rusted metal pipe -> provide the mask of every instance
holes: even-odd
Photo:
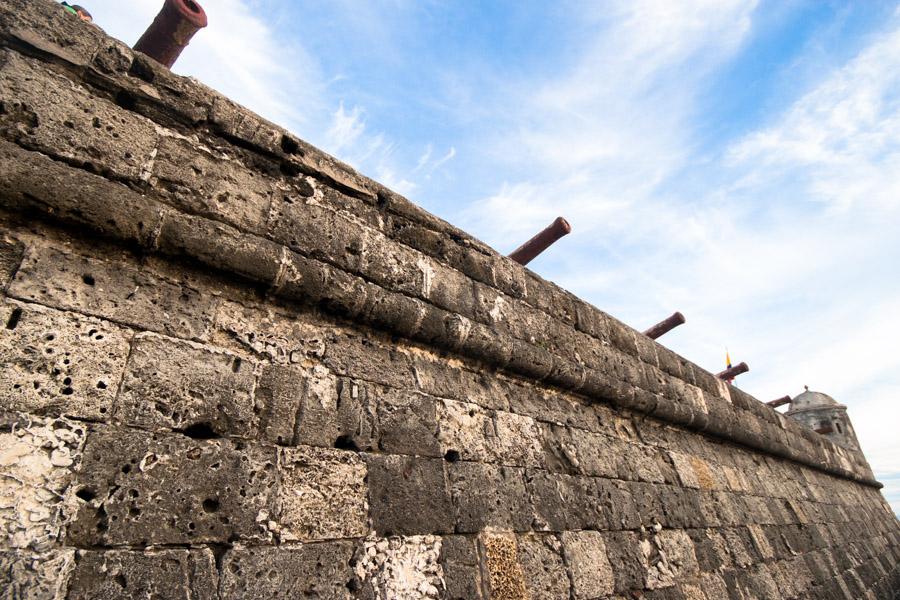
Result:
[[[164,5],[152,23],[135,45],[134,49],[144,53],[165,66],[171,68],[196,32],[208,25],[207,15],[201,6],[193,0],[165,0]]]
[[[686,320],[682,313],[676,311],[675,313],[663,321],[653,326],[644,332],[644,335],[654,340],[664,335],[676,327],[686,322]]]
[[[790,395],[786,395],[786,396],[767,402],[768,405],[775,408],[791,403],[792,399]]]
[[[526,265],[550,246],[562,237],[570,233],[572,229],[570,224],[563,217],[558,217],[552,224],[540,232],[509,255],[510,258],[522,265]]]
[[[727,381],[733,380],[737,376],[741,374],[745,373],[749,371],[749,366],[744,362],[739,363],[739,364],[729,368],[717,374],[717,378]]]

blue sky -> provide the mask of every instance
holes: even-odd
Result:
[[[530,265],[537,272],[640,329],[680,309],[689,323],[666,336],[663,343],[714,372],[723,367],[725,348],[752,367],[738,384],[762,400],[799,393],[806,384],[847,404],[864,449],[895,510],[900,512],[900,175],[900,5],[894,2],[678,0],[454,2],[447,0],[203,0],[212,25],[197,36],[174,69],[209,84],[506,253],[560,214],[571,220],[575,231]],[[83,0],[101,27],[132,44],[160,7],[159,1]]]

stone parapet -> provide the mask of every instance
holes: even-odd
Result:
[[[837,446],[341,163],[190,78],[179,77],[43,0],[8,0],[0,6],[0,386],[0,520],[8,538],[0,541],[0,586],[28,598],[164,597],[229,598],[306,595],[327,598],[615,598],[638,592],[649,598],[726,598],[728,589],[759,597],[881,597],[899,588],[900,531],[862,454]]]

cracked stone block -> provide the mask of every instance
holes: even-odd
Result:
[[[677,581],[697,574],[699,569],[692,541],[686,532],[679,530],[663,530],[640,541],[640,546],[645,572],[645,586],[649,589],[656,589],[673,586]]]
[[[449,463],[448,470],[452,500],[457,512],[457,531],[461,533],[478,532],[487,527],[494,527],[516,531],[526,531],[530,528],[532,520],[532,509],[529,502],[524,482],[524,473],[522,469],[466,462]]]
[[[354,567],[354,543],[341,541],[282,546],[263,546],[251,547],[236,545],[223,556],[221,569],[220,600],[243,600],[249,598],[265,598],[275,600],[286,600],[298,598],[316,598],[342,600],[351,598],[350,590],[359,586]]]
[[[438,438],[437,411],[435,399],[422,393],[395,390],[391,389],[379,395],[377,406],[379,429],[379,447],[383,452],[436,457],[443,456]]]
[[[90,420],[105,420],[111,411],[128,354],[130,332],[108,322],[72,313],[65,313],[34,305],[8,301],[0,305],[0,338],[0,382],[3,398],[0,404],[6,409],[53,416],[64,415]]]
[[[78,545],[133,545],[221,543],[245,540],[260,542],[270,540],[273,489],[276,484],[276,455],[274,449],[223,439],[202,439],[208,432],[191,432],[196,438],[184,435],[102,427],[90,432],[84,449],[82,463],[74,484],[79,502],[78,513],[68,528],[67,539]]]
[[[42,553],[50,550],[59,543],[66,523],[75,511],[72,500],[65,494],[73,478],[72,473],[79,460],[85,433],[83,425],[62,419],[42,419],[21,415],[8,425],[0,435],[0,530],[6,534],[0,542],[2,548]]]
[[[36,61],[7,52],[5,64],[0,70],[0,100],[6,108],[0,118],[0,134],[24,146],[56,158],[115,178],[138,182],[150,174],[147,170],[156,152],[157,134],[153,123],[106,100],[92,96],[88,90],[51,71]]]
[[[203,339],[208,336],[216,300],[189,287],[170,282],[132,264],[119,261],[85,257],[48,247],[30,248],[9,290],[9,295],[22,300],[35,302],[61,309],[71,310],[176,337]]]
[[[279,502],[279,532],[282,540],[299,540],[303,541],[359,537],[365,536],[368,530],[367,475],[366,465],[359,455],[348,451],[301,446],[281,449],[283,465]]]
[[[483,596],[483,590],[480,562],[475,538],[458,535],[451,535],[442,537],[441,550],[441,562],[444,574],[447,600],[481,600]]]
[[[607,555],[606,547],[602,534],[595,531],[581,531],[577,532],[564,532],[561,536],[564,557],[572,577],[574,597],[579,600],[603,597],[613,593],[615,586],[615,578],[612,566]]]
[[[0,238],[0,289],[5,289],[19,265],[24,254],[25,248],[24,244],[14,238],[3,234]]]
[[[276,192],[272,181],[260,172],[248,168],[235,158],[224,154],[214,155],[186,140],[166,137],[162,139],[153,166],[151,184],[166,189],[171,204],[193,214],[197,214],[230,224],[244,231],[260,234],[264,231],[269,212],[269,207]]]
[[[234,302],[223,301],[216,315],[216,331],[222,345],[226,342],[235,343],[245,350],[255,353],[261,358],[277,364],[295,364],[306,367],[312,366],[311,359],[318,359],[324,356],[326,349],[326,328],[311,321],[307,315],[284,315],[271,310],[247,307]]]
[[[444,573],[439,559],[441,555],[441,538],[429,535],[419,536],[392,537],[387,539],[379,538],[369,538],[364,543],[361,559],[356,566],[357,575],[362,584],[363,596],[379,600],[392,600],[396,598],[405,598],[421,600],[445,598]]]
[[[517,537],[518,561],[521,566],[527,589],[532,600],[551,600],[570,597],[570,582],[562,556],[562,547],[558,538],[552,535],[525,535]]]
[[[258,433],[260,408],[254,404],[255,364],[231,353],[159,336],[155,334],[138,334],[135,338],[120,392],[116,418],[130,425],[148,429],[170,428],[176,430],[204,427],[221,436],[255,437]]]
[[[518,559],[517,539],[513,534],[491,533],[483,533],[479,538],[487,579],[490,600],[528,600],[529,596],[522,567]]]
[[[214,556],[210,548],[196,549],[168,549],[136,551],[126,550],[80,550],[77,555],[77,562],[71,577],[67,600],[118,600],[124,598],[189,598],[193,600],[217,600],[218,575]]]
[[[65,593],[65,587],[75,562],[75,549],[65,549],[38,553],[15,551],[0,551],[0,587],[4,599],[25,600],[59,600]]]
[[[454,525],[453,511],[449,493],[445,479],[442,460],[395,455],[391,456],[369,454],[365,456],[368,469],[369,494],[373,527],[379,535],[399,535],[449,533],[453,531]]]

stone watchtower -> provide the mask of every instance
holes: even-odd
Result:
[[[805,385],[805,391],[792,399],[789,410],[785,414],[846,448],[860,450],[860,446],[853,427],[847,414],[847,407],[839,403],[829,396],[820,392],[811,391]]]

